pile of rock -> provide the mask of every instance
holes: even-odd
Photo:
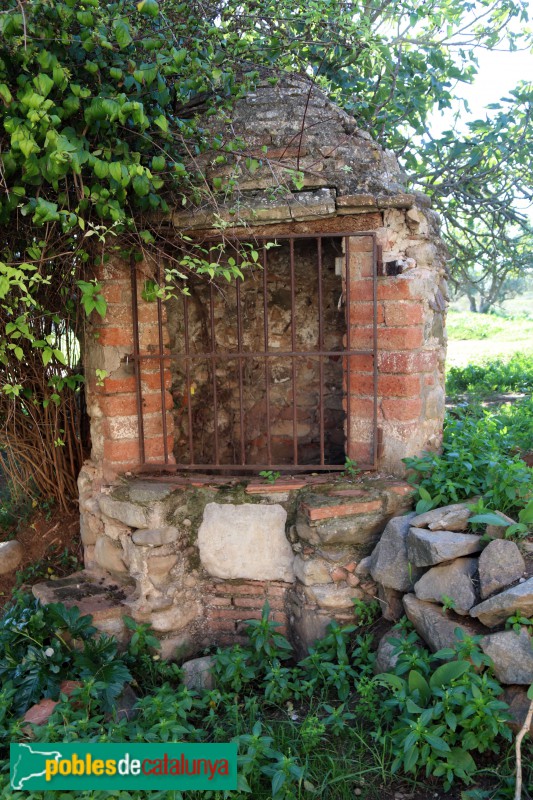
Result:
[[[387,525],[379,542],[365,564],[377,586],[385,618],[396,620],[405,612],[419,634],[433,652],[456,643],[455,631],[460,626],[468,635],[482,635],[481,647],[493,660],[495,674],[502,683],[528,685],[533,682],[533,651],[532,628],[524,626],[518,629],[503,630],[506,620],[517,613],[526,618],[533,616],[533,570],[527,565],[519,546],[512,541],[497,537],[487,544],[480,534],[469,532],[470,509],[465,504],[455,504],[417,515],[413,513],[392,519]],[[490,535],[503,536],[504,527],[490,528]],[[382,657],[386,646],[383,642]]]

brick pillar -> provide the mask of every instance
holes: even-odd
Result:
[[[425,449],[434,449],[440,442],[444,404],[442,361],[444,357],[442,342],[433,335],[430,323],[434,316],[429,304],[437,283],[435,272],[415,268],[397,276],[378,276],[377,283],[378,374],[378,425],[383,436],[377,466],[399,475],[405,472],[402,458],[419,454]],[[373,336],[372,237],[351,237],[350,242],[350,299],[349,320],[351,349],[372,349]],[[347,453],[351,459],[368,460],[372,438],[373,386],[373,359],[365,355],[352,358],[349,392],[350,396],[351,424],[348,432]]]
[[[113,256],[99,268],[97,277],[108,305],[105,320],[93,312],[85,339],[85,360],[87,403],[91,422],[92,460],[102,465],[105,480],[113,480],[118,474],[138,469],[141,463],[139,442],[135,366],[132,358],[134,351],[134,336],[130,266],[117,256]],[[173,463],[173,430],[170,365],[169,359],[164,361],[164,392],[162,397],[159,360],[141,360],[140,366],[145,452],[145,462],[150,463],[164,463],[163,413],[166,419],[169,462]],[[145,280],[151,276],[148,264],[136,264],[140,355],[153,355],[159,352],[158,303],[144,301],[141,296]],[[166,323],[166,311],[163,305],[162,311],[164,351],[168,353],[168,335]],[[105,377],[98,379],[96,369],[105,370]]]

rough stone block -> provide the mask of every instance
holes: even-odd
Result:
[[[481,598],[483,599],[513,583],[523,576],[525,569],[525,561],[516,544],[512,541],[501,539],[495,539],[486,546],[479,558],[479,574]]]
[[[493,661],[495,675],[502,683],[528,685],[533,684],[533,641],[526,629],[522,629],[519,634],[513,631],[505,631],[489,635],[483,638],[481,642],[482,649]]]
[[[315,558],[305,559],[298,555],[294,559],[293,565],[295,577],[305,585],[319,584],[323,584],[332,582],[332,578],[329,571],[331,566],[328,562],[320,558]]]
[[[280,504],[266,505],[241,505],[209,503],[205,506],[204,516],[198,534],[198,543],[202,565],[211,576],[228,579],[279,580],[286,582],[294,582],[293,560],[294,555],[285,531],[287,512]]]
[[[458,533],[449,531],[430,531],[412,527],[407,536],[407,550],[409,561],[418,567],[430,566],[478,552],[482,549],[481,537],[471,534]]]
[[[23,559],[24,551],[21,543],[16,540],[5,541],[0,543],[0,574],[7,574],[16,570]]]
[[[202,691],[205,690],[212,690],[215,686],[215,678],[212,672],[214,661],[210,655],[204,657],[196,658],[183,663],[181,667],[183,671],[183,683],[188,688]]]
[[[99,537],[95,543],[94,554],[94,560],[99,567],[111,573],[125,573],[127,569],[123,557],[123,548],[104,535]]]
[[[459,627],[468,635],[473,637],[477,632],[473,625],[463,621],[459,622],[453,616],[443,612],[442,608],[435,604],[420,600],[413,594],[406,594],[403,599],[404,606],[406,614],[418,633],[433,652],[446,648],[454,647],[457,643],[455,632]]]
[[[174,527],[161,528],[138,530],[133,533],[131,538],[135,545],[140,546],[154,548],[174,543],[178,539],[180,534],[178,529]]]
[[[473,512],[463,504],[453,504],[428,511],[415,517],[412,522],[414,528],[427,528],[431,530],[460,531],[465,531],[468,526],[468,521]]]
[[[326,584],[306,587],[306,595],[308,599],[314,602],[321,608],[329,610],[337,610],[352,609],[354,598],[361,599],[362,595],[360,589],[347,586],[341,586],[337,584]]]
[[[422,574],[420,570],[413,569],[409,562],[407,550],[407,537],[411,526],[412,514],[401,517],[396,517],[388,522],[377,546],[371,555],[370,572],[374,580],[386,587],[404,592],[412,590],[414,581]]]
[[[526,581],[489,598],[471,609],[470,616],[478,619],[488,627],[494,627],[503,622],[517,611],[526,617],[533,616],[533,577]]]
[[[419,600],[441,603],[444,603],[444,597],[450,597],[454,602],[453,610],[460,615],[466,615],[475,604],[477,599],[472,578],[477,569],[477,558],[460,558],[452,562],[431,568],[417,582],[414,587],[415,594]]]

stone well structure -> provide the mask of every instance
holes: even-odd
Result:
[[[223,265],[230,256],[251,262],[238,284],[189,280],[190,296],[154,301],[147,290],[161,276],[151,263],[129,265],[112,255],[97,275],[109,307],[105,320],[94,319],[85,339],[88,409],[91,420],[92,456],[80,475],[80,512],[87,573],[55,584],[66,600],[70,587],[94,601],[97,622],[121,635],[120,612],[150,621],[165,643],[165,653],[188,654],[212,643],[233,641],[241,634],[243,620],[256,616],[267,598],[278,620],[302,649],[322,632],[330,618],[348,619],[354,596],[362,600],[376,596],[376,586],[358,565],[374,546],[388,519],[410,508],[410,489],[403,481],[403,458],[439,447],[443,424],[446,290],[445,251],[438,233],[438,219],[425,195],[405,193],[397,160],[357,127],[357,123],[306,80],[289,78],[265,83],[236,104],[231,120],[216,120],[222,149],[198,158],[215,195],[200,208],[182,209],[160,223],[167,239],[175,235],[177,261],[198,251]],[[347,458],[371,469],[355,482],[337,473]],[[253,474],[264,467],[283,474],[273,485]],[[242,141],[221,159],[224,141]]]

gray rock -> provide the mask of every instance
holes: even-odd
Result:
[[[481,645],[482,649],[493,661],[495,675],[501,683],[528,685],[533,683],[533,642],[526,629],[522,629],[519,635],[513,631],[507,631],[491,634],[483,638]]]
[[[16,540],[5,541],[0,543],[0,574],[7,574],[15,571],[23,560],[24,550],[20,542]]]
[[[97,565],[103,569],[112,573],[122,573],[126,572],[126,566],[123,558],[124,554],[121,545],[116,543],[104,535],[99,537],[95,543],[94,554],[94,559]]]
[[[410,567],[406,543],[413,514],[409,514],[403,517],[397,517],[389,521],[376,548],[371,555],[370,570],[373,579],[385,587],[403,592],[412,590],[413,584],[422,573],[420,570],[414,570]]]
[[[513,583],[523,576],[525,569],[525,562],[515,542],[503,539],[495,539],[486,546],[479,558],[479,573],[481,598],[485,599],[495,592]]]
[[[503,695],[499,698],[509,705],[509,714],[511,719],[508,723],[509,726],[516,734],[522,729],[530,707],[530,701],[527,697],[527,690],[521,686],[515,685],[505,687]],[[529,731],[529,735],[533,740],[533,719]]]
[[[190,660],[180,665],[183,672],[183,683],[188,689],[205,690],[210,690],[215,688],[215,678],[211,671],[214,662],[212,656],[207,656]]]
[[[211,576],[228,579],[275,580],[294,582],[293,564],[294,554],[285,532],[287,513],[281,505],[245,504],[241,505],[208,503],[205,508],[203,520],[198,533],[198,543],[202,565]]]
[[[132,540],[137,546],[153,547],[157,547],[173,543],[179,538],[179,530],[174,527],[164,527],[166,528],[147,529],[135,531],[132,535]]]
[[[317,558],[305,559],[298,555],[294,559],[293,567],[296,578],[305,585],[322,584],[331,583],[332,579],[330,575],[329,569],[331,565],[323,559]]]
[[[128,501],[117,500],[108,495],[101,495],[98,499],[100,509],[103,514],[128,526],[134,528],[147,528],[151,527],[151,516],[150,509],[132,503]]]
[[[357,565],[355,570],[355,574],[360,577],[365,577],[370,575],[370,568],[372,564],[372,554],[362,559]],[[379,542],[375,549],[374,552],[375,554],[379,547]]]
[[[402,600],[403,596],[402,592],[388,587],[384,587],[382,584],[378,584],[378,599],[381,607],[382,615],[385,619],[392,622],[396,622],[402,617],[404,613]]]
[[[477,600],[472,578],[477,569],[477,558],[462,558],[429,569],[415,585],[414,589],[416,596],[419,600],[442,603],[445,595],[454,601],[453,611],[461,615],[466,615]]]
[[[486,535],[492,538],[497,539],[503,539],[505,535],[506,526],[487,525],[485,532]],[[516,524],[516,521],[499,511],[495,511],[496,515],[500,517],[510,525]]]
[[[446,614],[440,606],[419,599],[413,594],[406,594],[403,599],[404,606],[406,614],[418,633],[432,651],[435,652],[442,648],[454,646],[457,642],[455,632],[459,627],[468,635],[476,635],[476,630],[472,625],[462,621],[460,623],[450,615]]]
[[[374,673],[377,674],[385,672],[392,672],[397,664],[398,658],[398,654],[394,645],[390,643],[388,634],[382,637],[379,643],[376,655],[376,661],[374,665]]]
[[[472,608],[469,615],[478,619],[485,625],[492,628],[503,622],[516,611],[520,611],[523,616],[528,617],[533,616],[533,577],[522,583],[493,596]]]
[[[430,531],[412,527],[407,536],[407,553],[409,561],[417,567],[430,566],[454,559],[480,551],[482,548],[480,536],[448,531]]]
[[[413,526],[419,528],[427,528],[431,530],[458,531],[465,531],[468,525],[468,521],[473,512],[463,504],[452,504],[444,507],[433,509],[415,517],[412,522]]]
[[[335,609],[340,610],[353,608],[353,598],[362,599],[362,593],[359,589],[348,586],[341,586],[338,584],[326,584],[306,587],[305,591],[308,598],[316,603],[320,607],[326,609]]]

